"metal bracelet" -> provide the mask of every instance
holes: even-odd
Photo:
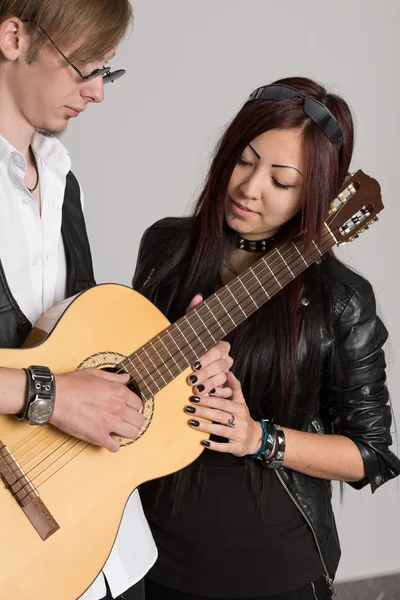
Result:
[[[267,457],[262,460],[261,458],[263,466],[273,469],[280,468],[283,464],[284,456],[286,447],[286,443],[285,436],[283,429],[279,426],[275,424],[275,440],[276,440],[273,452]]]

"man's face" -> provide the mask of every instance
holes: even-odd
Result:
[[[10,91],[17,109],[23,118],[36,130],[48,136],[55,136],[60,134],[67,128],[70,118],[77,118],[86,108],[90,102],[100,103],[104,98],[104,88],[103,77],[99,76],[87,81],[83,81],[78,74],[49,42],[39,52],[37,58],[33,63],[29,64],[23,56],[14,63],[12,76],[9,80]],[[96,69],[102,68],[105,64],[115,53],[115,48],[108,55],[95,60],[90,64],[75,64],[85,77]],[[64,55],[69,56],[67,50]]]

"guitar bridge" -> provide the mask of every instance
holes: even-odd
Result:
[[[0,476],[3,481],[41,538],[45,540],[58,530],[59,526],[39,496],[38,492],[9,449],[9,448],[0,442]]]

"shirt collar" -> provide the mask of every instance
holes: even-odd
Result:
[[[0,162],[1,162],[10,154],[14,152],[15,152],[15,148],[3,137],[0,134]]]
[[[60,171],[63,175],[67,175],[71,168],[71,160],[68,152],[61,142],[55,138],[50,138],[36,132],[34,135],[31,146],[34,153],[51,167],[56,170]]]
[[[34,153],[42,160],[52,168],[60,172],[64,175],[67,175],[71,168],[71,160],[68,152],[61,142],[55,138],[50,138],[46,137],[41,134],[36,132],[34,135],[31,146]],[[20,154],[5,138],[0,135],[0,163],[11,154],[16,153]]]

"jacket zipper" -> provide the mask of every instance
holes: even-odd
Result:
[[[324,569],[325,573],[325,579],[328,586],[331,590],[335,596],[338,596],[337,588],[336,590],[333,580],[330,576],[324,560],[318,538],[314,528],[310,520],[301,507],[299,503],[295,498],[284,481],[282,476],[276,468],[275,472],[279,480],[291,499],[306,521],[311,530],[316,544],[320,559]]]

